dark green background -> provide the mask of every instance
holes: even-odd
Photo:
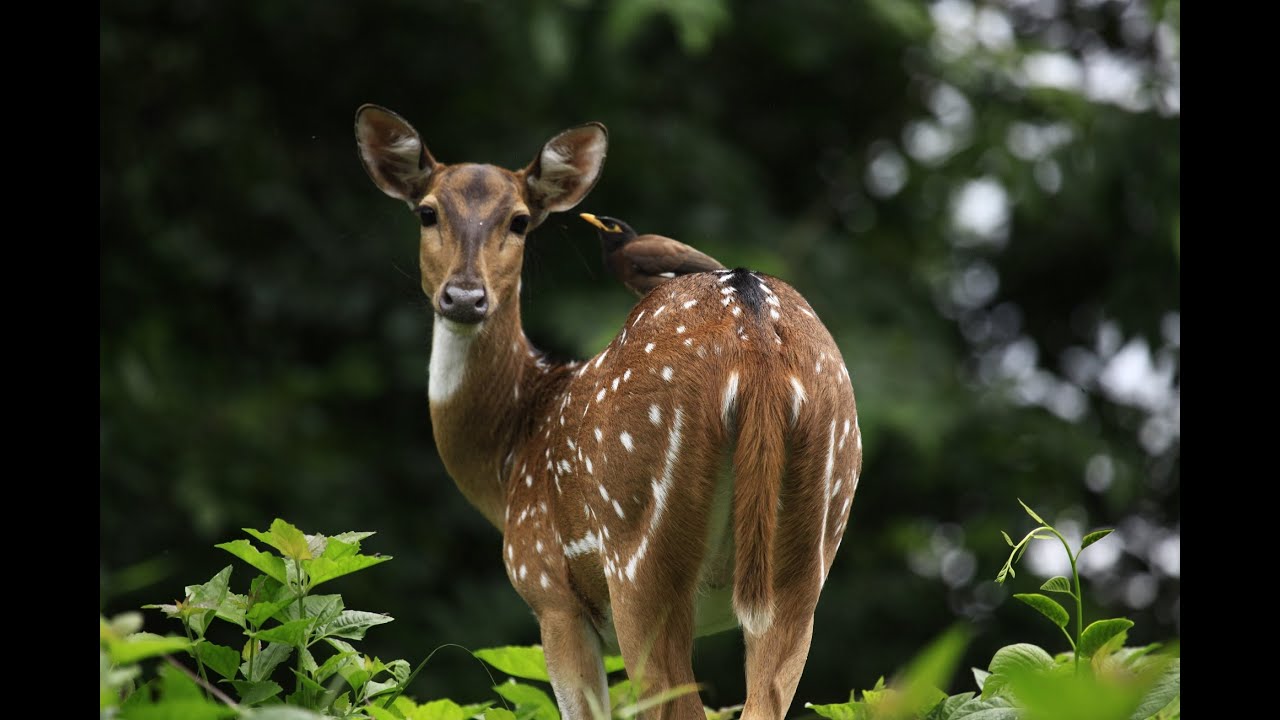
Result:
[[[1137,621],[1131,643],[1179,636],[1179,8],[1176,2],[947,3],[677,0],[482,2],[114,1],[101,5],[101,595],[104,614],[173,599],[232,560],[210,546],[282,516],[307,531],[378,530],[365,549],[395,555],[395,561],[333,585],[351,607],[392,613],[397,622],[370,631],[368,650],[416,663],[442,642],[478,647],[536,642],[536,623],[504,577],[498,537],[452,486],[434,451],[425,392],[431,315],[418,286],[415,218],[372,186],[357,161],[351,121],[359,103],[378,102],[409,118],[440,160],[523,166],[552,133],[590,119],[606,123],[612,144],[602,181],[580,208],[693,243],[731,266],[747,265],[785,278],[807,296],[839,341],[855,386],[866,443],[865,470],[847,534],[819,607],[815,640],[796,701],[833,702],[891,672],[958,617],[978,628],[965,665],[983,665],[997,646],[1020,640],[1066,650],[1061,634],[1007,595],[1040,585],[1031,565],[1005,588],[992,583],[1006,552],[999,529],[1019,537],[1031,527],[1016,498],[1078,531],[1117,525],[1088,576],[1089,618],[1128,614]],[[552,217],[529,241],[523,293],[528,335],[543,348],[585,357],[606,344],[634,299],[601,272],[594,232],[571,213]],[[728,633],[699,642],[694,664],[711,706],[742,702],[741,638]],[[460,651],[443,651],[410,690],[418,697],[489,698],[487,675]],[[1008,221],[990,237],[957,228],[952,212],[967,188],[1004,189]],[[1119,104],[1099,96],[1117,76],[1135,81]],[[1067,87],[1034,86],[1046,67],[1064,69]],[[252,574],[238,562],[232,584],[243,590]],[[148,629],[177,632],[153,612]],[[949,140],[946,152],[930,154],[929,138]],[[964,671],[952,689],[972,688]]]

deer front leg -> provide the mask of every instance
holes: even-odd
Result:
[[[599,636],[586,616],[572,610],[549,610],[538,614],[541,636],[550,679],[561,715],[568,720],[590,720],[594,717],[591,703],[607,717],[609,713],[609,699]]]

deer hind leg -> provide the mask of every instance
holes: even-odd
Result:
[[[823,426],[819,432],[799,432],[793,439],[790,468],[782,484],[777,530],[775,539],[774,620],[768,629],[758,637],[746,632],[747,699],[741,716],[742,720],[772,720],[784,718],[791,704],[807,658],[812,636],[814,614],[827,567],[822,520],[827,501],[829,428]]]
[[[596,709],[608,715],[609,703],[608,692],[601,651],[601,641],[595,629],[584,614],[570,611],[546,611],[539,616],[541,637],[551,682],[562,716],[568,720],[591,720],[595,715],[591,706],[594,701]]]
[[[695,628],[695,602],[699,573],[705,550],[708,515],[715,487],[716,457],[696,450],[697,443],[686,443],[674,457],[679,464],[658,525],[643,523],[638,537],[629,539],[627,556],[635,561],[634,568],[627,557],[619,557],[623,564],[609,580],[614,625],[629,678],[641,689],[643,698],[684,685],[693,685],[692,651]],[[660,704],[646,712],[645,718],[665,720],[706,720],[699,694],[694,690]]]

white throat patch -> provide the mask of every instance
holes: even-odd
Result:
[[[468,352],[483,324],[471,325],[459,324],[436,314],[433,325],[432,344],[428,375],[429,385],[428,392],[429,400],[433,403],[444,402],[450,399],[461,385],[465,372]]]

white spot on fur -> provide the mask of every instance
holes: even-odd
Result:
[[[692,346],[693,341],[692,338],[690,338],[685,340],[683,344],[686,346]]]
[[[520,580],[524,580],[527,575],[527,565],[522,564],[519,569],[518,575]]]
[[[662,377],[665,381],[670,382],[672,378],[673,374],[673,369],[669,366],[665,366],[662,370]]]
[[[676,334],[683,334],[686,330],[685,326],[681,325],[676,328]]]
[[[804,388],[798,379],[792,376],[790,382],[794,390],[793,397],[793,402],[792,423],[797,422],[802,403],[807,399]]]
[[[585,459],[585,464],[588,474],[593,474],[593,465],[591,460],[589,457]]]
[[[659,425],[661,420],[661,410],[659,406],[655,404],[652,404],[649,409],[649,418],[652,424]]]
[[[728,281],[735,277],[735,275],[731,270],[725,274],[721,274],[717,280],[720,284]]]
[[[611,389],[616,392],[620,381],[620,377],[615,377],[612,382]]]
[[[655,312],[653,317],[655,318],[661,314],[665,309],[666,305],[661,305]]]
[[[604,501],[608,502],[610,499],[608,492],[602,482],[598,487],[600,494]]]
[[[660,480],[656,479],[651,482],[654,495],[654,502],[649,528],[639,547],[628,563],[626,573],[629,580],[634,580],[636,564],[644,557],[650,536],[654,535],[664,514],[666,501],[673,479],[675,469],[679,454],[682,434],[683,418],[682,409],[678,406],[675,410],[673,424],[669,437],[664,469]]]
[[[645,350],[646,353],[651,353],[655,346],[655,344],[651,342],[646,345]]]
[[[513,547],[509,542],[507,545],[507,553],[508,559],[514,560],[514,554]]]
[[[642,317],[644,316],[647,311],[646,310],[642,310],[637,316],[633,322],[632,327],[639,322]]]
[[[598,369],[608,353],[610,349],[606,348],[598,357],[594,365],[595,368]]]
[[[613,507],[620,519],[625,519],[625,515],[620,505],[616,499],[612,501]]]
[[[596,402],[602,401],[607,393],[607,388],[603,388],[596,395]]]
[[[540,580],[539,578],[540,585],[543,589],[547,589],[549,586],[549,578],[545,572],[540,574]]]
[[[737,371],[733,371],[730,375],[723,393],[722,402],[722,420],[727,424],[729,421],[729,417],[736,401],[738,390],[739,375]]]
[[[594,435],[598,442],[602,441],[603,434],[600,428],[596,427],[594,430]]]
[[[822,515],[822,529],[819,538],[819,562],[820,586],[825,585],[826,575],[827,575],[825,558],[825,542],[828,525],[828,518],[830,507],[830,500],[833,494],[831,489],[834,465],[836,421],[833,419],[830,426],[829,435],[829,448],[824,473],[824,505]]]
[[[736,289],[733,287],[725,287],[720,291],[722,295],[731,295],[736,293]]]
[[[585,554],[591,551],[598,551],[600,548],[600,538],[592,532],[589,531],[583,538],[569,543],[564,546],[564,555],[569,558]]]
[[[566,438],[566,443],[570,450],[575,450],[576,446],[572,438]]]
[[[531,475],[526,475],[525,478],[525,483],[527,487],[531,487],[533,483],[533,479]]]
[[[537,553],[541,554],[543,551],[543,544],[541,540],[537,540],[535,543],[535,549]]]
[[[737,306],[733,307],[731,312],[735,317],[740,315],[741,313],[741,308]]]
[[[776,310],[772,309],[770,309],[770,315],[772,319],[776,320],[780,319],[780,315],[779,314]]]
[[[634,452],[634,445],[632,437],[629,433],[624,431],[620,434],[619,438],[622,445],[630,452]]]
[[[657,274],[661,277],[668,278],[674,278],[676,273],[669,271],[666,272],[664,272]]]
[[[698,301],[696,299],[692,299],[682,304],[682,308],[688,309],[696,305]]]

